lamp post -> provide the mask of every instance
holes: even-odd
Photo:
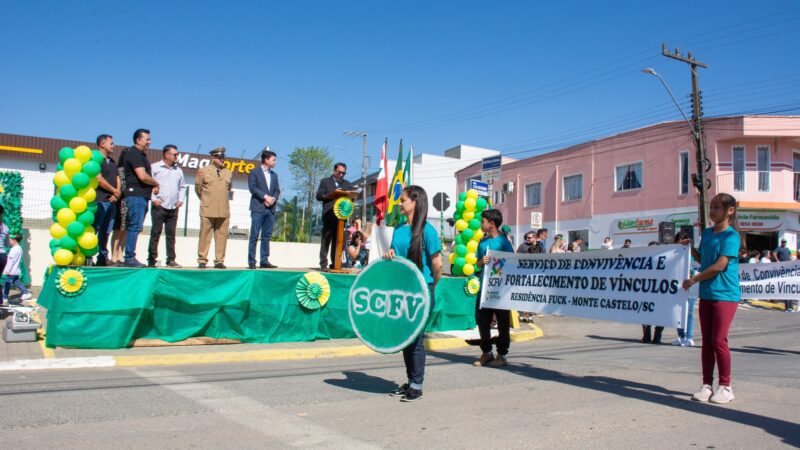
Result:
[[[703,144],[703,137],[695,126],[685,114],[664,79],[652,68],[646,68],[641,70],[643,73],[655,76],[661,83],[670,96],[678,110],[688,125],[696,144],[696,159],[697,171],[695,176],[693,177],[696,181],[695,186],[699,191],[698,206],[698,219],[700,226],[700,233],[706,228],[707,222],[707,206],[706,202],[707,194],[707,184],[705,174],[705,170],[706,159]]]
[[[343,134],[350,137],[363,137],[363,150],[362,173],[362,178],[363,182],[361,187],[362,191],[362,206],[361,219],[362,227],[366,227],[366,212],[367,204],[366,200],[367,196],[367,188],[366,184],[367,172],[367,131],[347,131]]]

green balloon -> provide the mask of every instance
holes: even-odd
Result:
[[[61,238],[61,247],[70,251],[74,251],[75,248],[78,247],[77,241],[73,238],[68,235]]]
[[[77,195],[77,190],[74,186],[70,185],[65,185],[60,188],[60,195],[63,200],[67,202],[73,198]]]
[[[465,245],[464,244],[460,244],[455,247],[455,252],[457,256],[458,257],[462,257],[466,255],[467,253],[467,249]]]
[[[51,253],[51,256],[54,256],[57,251],[61,249],[61,248],[59,245],[58,247],[54,247],[50,249]]]
[[[485,198],[479,197],[476,201],[476,210],[481,211],[483,211],[487,206],[487,202]]]
[[[74,157],[74,149],[73,149],[69,147],[63,147],[59,152],[59,158],[61,162],[62,163],[68,159]]]
[[[81,171],[85,174],[92,178],[96,177],[101,171],[101,166],[97,163],[92,160],[83,164]]]
[[[63,200],[60,196],[53,196],[50,202],[51,208],[55,211],[68,207],[68,203]]]
[[[51,216],[53,222],[56,223],[57,223],[57,212],[55,211],[54,210]]]
[[[86,226],[90,226],[93,225],[94,221],[94,213],[91,213],[93,212],[87,210],[82,213],[78,215],[77,220],[81,223]]]
[[[83,172],[79,172],[73,176],[72,180],[72,185],[78,190],[82,189],[88,186],[90,181],[89,175]]]
[[[455,222],[456,221],[462,219],[462,212],[460,211],[456,211],[454,214],[453,218]]]
[[[451,267],[451,271],[454,276],[459,276],[463,275],[463,265],[459,266],[458,265],[454,265]]]
[[[463,267],[466,262],[464,257],[456,257],[454,261],[454,266]]]
[[[50,249],[52,249],[60,247],[60,239],[51,239],[50,243],[49,244]]]
[[[77,239],[84,233],[86,226],[81,222],[76,220],[68,225],[66,228],[69,236],[75,239]]]
[[[458,212],[464,211],[464,201],[458,201],[456,204],[456,211],[460,211]]]
[[[81,254],[82,252],[85,256],[90,257],[94,256],[99,253],[99,246],[95,246],[94,248],[90,249],[86,249],[80,248]]]
[[[57,171],[59,171],[63,170],[63,165],[60,161],[57,165]]]
[[[454,240],[457,246],[458,245],[464,244],[462,234],[459,233],[455,238]]]
[[[96,213],[97,209],[97,204],[94,202],[90,202],[92,203],[88,203],[87,207],[87,211],[91,212],[94,215]]]
[[[463,241],[466,242],[470,241],[474,235],[474,231],[471,229],[467,228],[460,233],[460,237],[461,236]]]
[[[481,222],[479,219],[475,218],[469,221],[469,229],[475,230],[480,229],[480,226]]]
[[[102,153],[98,150],[92,150],[92,153],[91,160],[99,165],[103,165],[102,164],[105,159],[105,158]]]
[[[462,201],[466,200],[467,196],[466,197],[466,192],[460,192],[458,196],[458,201]]]

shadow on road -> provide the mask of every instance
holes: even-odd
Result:
[[[577,376],[555,371],[512,362],[503,369],[485,369],[489,370],[504,370],[536,380],[557,382],[581,388],[603,392],[669,407],[682,411],[706,415],[736,423],[759,428],[782,439],[784,443],[796,447],[800,446],[800,424],[747,412],[734,410],[729,407],[691,401],[690,393],[668,390],[661,386],[602,376]],[[450,354],[439,352],[430,352],[431,356],[457,363],[471,364],[473,358],[469,356]]]
[[[733,352],[748,353],[753,354],[776,355],[800,355],[800,352],[796,351],[763,347],[747,346],[739,348],[729,348]]]
[[[334,386],[363,392],[387,394],[398,386],[395,382],[378,377],[365,374],[361,372],[347,371],[341,373],[347,378],[343,379],[324,379],[324,383]]]

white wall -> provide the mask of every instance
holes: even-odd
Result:
[[[303,269],[318,268],[319,264],[319,244],[272,242],[270,246],[270,262],[281,268]],[[29,250],[31,276],[32,284],[38,286],[42,284],[44,272],[52,260],[50,253],[49,244],[51,237],[48,230],[38,229],[31,229],[30,233]],[[177,236],[176,241],[177,262],[185,267],[196,267],[198,237],[187,237]],[[243,268],[247,266],[247,258],[248,240],[233,240],[229,239],[227,243],[225,264],[230,268]],[[147,249],[149,242],[149,235],[140,235],[137,244],[137,259],[143,262],[147,260]],[[165,238],[162,234],[159,250],[159,264],[163,265],[165,257]],[[214,256],[214,246],[213,242],[208,256],[213,263]]]

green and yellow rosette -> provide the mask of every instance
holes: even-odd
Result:
[[[354,211],[354,204],[352,200],[346,197],[341,197],[335,201],[333,209],[335,216],[340,220],[346,220],[351,217]]]
[[[298,302],[304,307],[308,309],[318,309],[325,305],[329,299],[331,290],[329,282],[323,275],[318,272],[309,272],[298,280],[295,291]]]
[[[474,296],[477,295],[479,291],[481,286],[481,282],[479,278],[475,276],[471,276],[465,280],[464,285],[464,293],[470,296]]]
[[[62,296],[73,297],[81,294],[86,290],[88,283],[88,279],[84,270],[78,267],[79,268],[65,268],[58,271],[54,279],[57,289]]]

